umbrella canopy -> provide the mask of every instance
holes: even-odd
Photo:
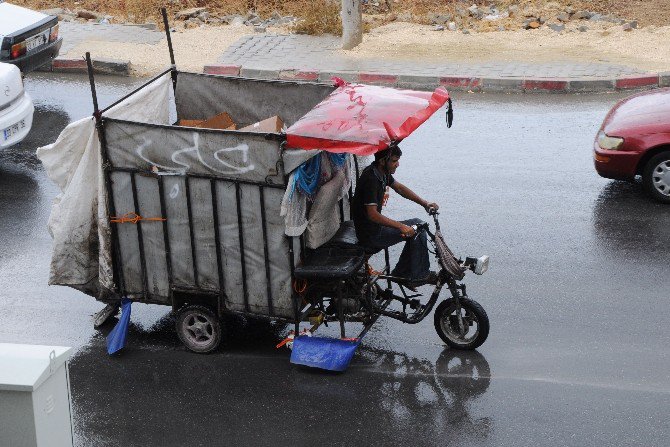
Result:
[[[318,149],[338,153],[345,152],[363,156],[373,154],[388,147],[391,142],[398,142],[407,137],[449,100],[449,94],[445,88],[438,88],[433,93],[359,84],[350,84],[336,78],[337,89],[287,130],[287,147],[307,150]]]

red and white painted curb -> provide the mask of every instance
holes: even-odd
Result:
[[[213,64],[204,67],[204,74],[256,77],[262,79],[293,80],[315,82],[328,82],[331,77],[337,76],[349,81],[377,85],[430,90],[440,86],[456,91],[491,92],[534,92],[557,93],[609,92],[633,89],[641,89],[663,87],[670,87],[670,73],[652,74],[643,74],[618,78],[595,78],[591,77],[579,78],[488,78],[477,77],[400,75],[386,73],[321,71],[312,69],[291,69],[279,70],[246,69],[239,65]]]
[[[79,58],[57,57],[53,61],[40,69],[42,71],[46,71],[62,73],[87,73],[87,64],[85,59]],[[131,66],[130,61],[123,61],[111,59],[93,59],[92,64],[95,73],[113,75],[130,76],[131,72]]]
[[[325,71],[309,68],[302,68],[278,70],[247,69],[239,65],[225,64],[211,64],[204,67],[204,74],[231,76],[242,76],[255,78],[312,82],[328,82],[332,77],[337,76],[349,81],[376,85],[429,90],[442,86],[455,91],[492,92],[534,92],[557,93],[607,92],[664,87],[670,87],[670,72],[656,74],[652,73],[616,78],[595,78],[591,77],[579,78],[489,78],[477,77],[402,75],[370,72],[347,72]],[[126,76],[131,75],[131,65],[129,61],[123,61],[103,59],[93,59],[93,66],[96,73]],[[87,73],[86,61],[82,58],[72,58],[60,57],[53,60],[51,65],[42,69],[54,72]]]

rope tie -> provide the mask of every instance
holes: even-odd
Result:
[[[109,218],[112,223],[131,223],[136,224],[141,221],[166,221],[167,219],[160,217],[153,217],[149,218],[143,217],[133,212],[130,212],[118,217],[114,216]]]

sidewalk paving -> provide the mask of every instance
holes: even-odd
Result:
[[[438,63],[416,59],[409,56],[405,59],[365,59],[350,56],[339,51],[340,38],[332,36],[258,34],[245,36],[227,48],[217,60],[204,67],[204,71],[211,74],[240,75],[269,79],[293,79],[311,81],[328,81],[335,75],[347,80],[409,88],[432,89],[442,85],[454,90],[512,92],[527,91],[592,92],[670,86],[670,73],[651,73],[631,66],[602,63],[583,63],[562,60],[559,54],[554,62],[524,63],[496,60],[469,63],[444,61]],[[85,71],[85,64],[80,58],[74,59],[67,54],[70,49],[87,40],[106,41],[111,45],[117,42],[154,45],[166,39],[164,33],[139,26],[90,24],[63,22],[60,27],[64,42],[61,52],[64,56],[54,61],[52,71]],[[106,61],[97,64],[104,73],[130,74],[129,61]]]

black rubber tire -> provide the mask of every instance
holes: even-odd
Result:
[[[178,313],[175,324],[178,336],[187,349],[193,352],[200,353],[208,353],[214,351],[220,344],[222,337],[222,327],[220,319],[217,315],[211,308],[200,305],[188,305],[181,308]]]
[[[670,151],[658,153],[648,161],[644,167],[642,175],[642,182],[645,189],[652,198],[663,203],[670,204],[670,195],[664,195],[654,186],[653,179],[655,170],[661,163],[670,161]]]
[[[445,330],[442,323],[443,319],[455,311],[456,304],[455,299],[451,298],[444,301],[437,306],[434,315],[434,324],[437,333],[444,342],[450,347],[454,349],[467,350],[474,350],[483,344],[488,337],[489,329],[489,320],[485,311],[481,305],[475,301],[468,299],[459,299],[461,306],[466,312],[466,316],[471,315],[477,322],[478,326],[476,336],[470,340],[458,340],[455,336],[451,336]]]

